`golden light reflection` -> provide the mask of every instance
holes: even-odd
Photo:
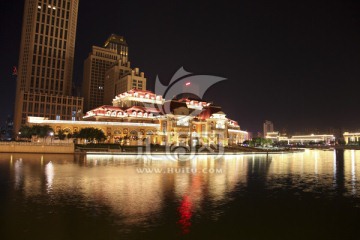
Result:
[[[21,158],[17,159],[16,159],[14,168],[15,174],[15,189],[19,189],[22,183],[23,179],[23,163]]]
[[[282,179],[290,179],[292,185],[286,187],[296,187],[301,186],[302,191],[311,191],[315,187],[333,188],[342,186],[348,194],[357,196],[359,187],[357,174],[360,170],[360,151],[344,151],[342,164],[342,156],[337,154],[333,151],[308,150],[303,153],[263,155],[249,155],[227,156],[217,159],[211,156],[205,156],[197,157],[189,161],[177,161],[167,160],[165,156],[158,156],[154,159],[148,157],[99,155],[93,156],[54,155],[16,154],[3,156],[8,166],[13,164],[11,171],[16,191],[23,191],[26,197],[31,197],[51,192],[52,196],[56,197],[63,202],[65,195],[69,202],[75,197],[84,202],[90,202],[102,207],[110,208],[111,213],[122,217],[122,222],[126,224],[141,224],[149,218],[156,218],[168,204],[169,198],[174,198],[178,206],[179,222],[183,231],[191,231],[191,221],[195,213],[202,211],[205,203],[222,204],[231,201],[231,194],[235,191],[240,191],[249,187],[256,187],[260,184],[281,186]],[[139,172],[138,169],[159,169],[164,172]],[[196,172],[188,173],[180,170],[195,168]],[[218,172],[211,172],[210,170],[221,170]]]
[[[351,190],[352,195],[357,195],[359,191],[358,192],[357,187],[360,185],[356,183],[358,183],[358,179],[357,175],[360,171],[360,164],[357,163],[360,159],[360,151],[350,150],[349,151],[345,151],[344,155],[344,159],[345,163],[344,166],[345,182],[345,186]]]
[[[54,167],[51,161],[50,162],[46,164],[45,168],[45,172],[47,183],[47,192],[50,192],[52,188],[55,172]]]

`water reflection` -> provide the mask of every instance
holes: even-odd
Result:
[[[46,164],[45,171],[46,178],[47,182],[46,187],[47,185],[47,192],[50,192],[51,191],[54,177],[55,173],[54,175],[54,167],[51,161],[50,162]]]
[[[357,175],[359,171],[360,151],[326,151],[308,150],[304,153],[261,155],[225,156],[219,159],[201,156],[189,161],[174,162],[165,158],[157,159],[123,156],[108,156],[38,155],[34,154],[8,155],[0,155],[0,165],[8,165],[9,167],[0,169],[10,169],[10,181],[15,194],[20,193],[24,195],[26,199],[35,199],[41,204],[47,201],[46,195],[52,195],[53,204],[74,206],[96,214],[105,213],[113,218],[115,223],[121,226],[119,231],[126,226],[140,226],[144,228],[150,228],[162,221],[162,215],[169,207],[173,212],[172,218],[174,224],[182,234],[190,234],[195,220],[207,215],[210,221],[216,221],[227,211],[222,206],[230,203],[240,196],[249,195],[253,197],[278,198],[281,191],[288,190],[297,194],[309,193],[324,197],[322,193],[326,192],[328,197],[348,195],[359,199],[359,187]],[[185,169],[197,170],[190,173],[182,171]]]
[[[182,200],[179,208],[178,209],[180,217],[180,219],[178,222],[181,226],[182,234],[186,235],[187,234],[190,232],[191,221],[192,213],[192,209],[191,211],[192,204],[190,199],[189,196],[185,195]]]
[[[356,165],[355,156],[355,152],[353,149],[351,152],[351,180],[352,190],[352,194],[356,195]]]
[[[19,159],[17,159],[15,163],[14,169],[15,173],[15,189],[19,189],[22,183],[23,177],[23,162],[21,158]],[[12,158],[11,161],[12,163]]]

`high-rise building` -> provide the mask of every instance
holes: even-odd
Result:
[[[73,120],[83,107],[83,99],[78,97],[71,96],[75,43],[77,23],[78,8],[79,0],[25,0],[21,43],[20,50],[16,97],[14,120],[14,127],[15,131],[19,130],[21,125],[26,123],[26,118],[29,116],[45,117],[51,119]]]
[[[128,58],[128,46],[123,36],[112,34],[106,41],[103,47],[93,46],[92,51],[84,63],[83,95],[84,97],[84,109],[87,111],[103,105],[110,105],[116,95],[133,89],[146,90],[146,79],[143,72],[140,72],[138,68],[132,69]]]
[[[142,90],[146,90],[146,79],[144,75],[144,72],[140,72],[139,68],[131,69],[130,66],[130,62],[125,62],[120,60],[106,71],[105,79],[104,92],[104,105],[111,105],[114,98],[118,94],[126,92],[132,89]]]
[[[110,68],[114,63],[120,59],[120,56],[115,49],[93,46],[92,51],[87,58],[84,63],[84,69],[82,90],[84,99],[84,107],[85,111],[95,108],[99,106],[104,105],[104,86],[105,74],[106,70]]]
[[[274,126],[272,122],[267,120],[266,120],[263,125],[263,137],[266,138],[268,132],[274,132]]]
[[[128,61],[128,46],[123,36],[115,35],[117,34],[112,34],[106,41],[104,45],[104,48],[114,50],[120,55],[120,59],[123,59],[125,63],[126,62]]]

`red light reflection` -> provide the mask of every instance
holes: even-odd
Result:
[[[191,220],[192,215],[191,208],[192,204],[190,199],[189,196],[184,196],[179,208],[178,209],[180,215],[180,219],[177,223],[181,225],[182,234],[187,234],[190,232]]]

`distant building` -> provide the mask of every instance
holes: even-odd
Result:
[[[82,111],[83,105],[83,99],[78,97],[71,96],[75,43],[77,23],[78,8],[79,0],[74,0],[70,1],[66,0],[49,1],[43,0],[25,0],[19,61],[16,93],[16,97],[14,119],[14,129],[17,133],[21,125],[26,123],[27,116],[44,117],[50,119],[54,119],[72,120],[74,112]]]
[[[356,143],[360,143],[360,133],[355,133],[345,132],[343,135],[344,139],[346,144]]]
[[[104,48],[109,49],[114,51],[119,55],[120,59],[124,59],[125,62],[129,61],[128,60],[128,45],[125,40],[123,36],[115,35],[117,34],[112,34],[106,41],[104,45]]]
[[[267,131],[266,136],[263,136],[267,139],[269,139],[273,141],[278,141],[278,140],[280,136],[279,132],[268,132]]]
[[[278,133],[280,132],[274,131],[276,132],[267,132],[267,135],[264,137],[267,139],[269,139],[273,141],[274,142],[284,142],[282,141],[288,142],[288,140],[289,140],[287,136],[283,134]]]
[[[111,49],[93,46],[92,51],[87,58],[84,63],[83,83],[82,88],[82,94],[84,98],[84,106],[85,112],[98,106],[104,105],[104,96],[105,76],[105,72],[115,63],[120,60],[120,56],[115,49]]]
[[[5,125],[2,125],[0,129],[0,140],[2,141],[6,140],[5,141],[11,140],[13,137],[13,121],[11,117],[9,116],[8,115],[6,122],[5,120]]]
[[[312,144],[334,144],[335,142],[335,136],[330,134],[321,134],[299,135],[295,135],[289,138],[285,135],[278,134],[280,133],[278,132],[268,132],[266,138],[271,140],[274,142],[287,142],[288,144],[292,143],[293,144],[307,145]],[[360,138],[360,133],[359,136]]]
[[[146,90],[146,78],[144,77],[144,73],[139,71],[139,68],[132,69],[128,57],[129,53],[128,45],[123,36],[112,34],[106,41],[103,47],[92,46],[92,51],[84,63],[84,73],[82,90],[84,98],[84,109],[87,111],[102,105],[109,105],[114,97],[119,94],[133,89]]]
[[[263,123],[263,137],[266,138],[268,132],[274,132],[274,126],[272,122],[267,120]]]
[[[326,134],[312,134],[308,135],[302,135],[292,136],[289,140],[290,143],[297,143],[303,145],[314,143],[314,144],[319,143],[330,144],[334,144],[335,142],[335,137],[334,135]]]

